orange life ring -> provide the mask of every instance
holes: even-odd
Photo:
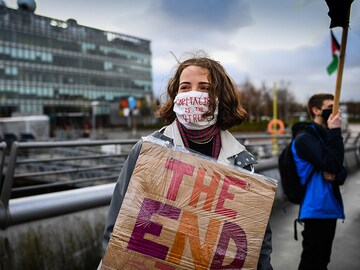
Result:
[[[276,135],[283,134],[285,130],[285,128],[284,124],[281,120],[277,119],[274,119],[270,121],[267,126],[267,129],[270,134]],[[275,126],[277,126],[276,130],[275,127]]]

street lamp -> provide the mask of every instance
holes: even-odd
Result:
[[[99,103],[98,101],[93,101],[91,102],[92,110],[92,135],[94,139],[96,136],[96,106],[100,104]]]

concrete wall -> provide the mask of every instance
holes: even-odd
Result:
[[[103,231],[108,207],[101,207],[66,215],[27,223],[10,227],[5,230],[0,230],[0,270],[30,269],[33,270],[49,269],[53,270],[86,269],[96,269],[101,257],[101,238]]]

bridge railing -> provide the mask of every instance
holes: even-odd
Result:
[[[4,229],[7,227],[35,220],[52,217],[107,205],[110,201],[116,180],[129,150],[137,140],[107,140],[103,141],[79,141],[57,142],[33,142],[13,143],[10,154],[7,160],[3,183],[1,188],[0,215],[0,228]],[[53,175],[63,176],[67,174],[72,177],[74,172],[78,172],[83,170],[107,171],[114,170],[109,174],[103,174],[95,177],[91,176],[87,178],[61,178],[42,183],[26,187],[22,187],[22,191],[26,190],[42,190],[43,194],[12,198],[11,194],[21,191],[20,187],[13,187],[14,180],[45,177],[48,181]],[[290,141],[290,136],[280,136],[260,135],[258,136],[236,136],[237,139],[256,152],[256,149],[265,148],[274,154],[274,140],[276,140],[277,153]],[[32,164],[45,164],[65,162],[78,165],[81,163],[81,168],[71,168],[58,166],[56,171],[53,167],[46,166],[52,170],[48,171],[16,173],[17,169],[22,166]],[[256,172],[261,173],[278,179],[277,155],[263,160],[256,166]],[[344,161],[347,166],[354,166],[358,168],[360,163],[359,154],[359,133],[356,139],[349,141],[346,145],[346,153],[352,156]],[[121,151],[104,154],[104,146],[115,148],[116,145],[122,146]],[[43,188],[55,188],[53,187],[66,186],[73,189],[44,193],[50,191]],[[60,149],[65,156],[59,156],[59,150],[55,155],[53,149]],[[0,144],[0,150],[7,145]],[[64,151],[64,149],[72,149],[73,151]],[[107,165],[99,165],[101,163]]]
[[[18,192],[27,190],[30,191],[60,186],[66,186],[71,185],[70,188],[84,187],[81,183],[90,185],[97,181],[116,178],[121,168],[120,167],[126,158],[131,147],[137,140],[108,140],[104,141],[77,141],[55,142],[13,142],[10,153],[5,162],[4,182],[2,186],[1,198],[4,203],[12,196]],[[112,150],[109,153],[109,145]],[[42,192],[46,194],[46,190]],[[128,146],[127,149],[123,146]]]

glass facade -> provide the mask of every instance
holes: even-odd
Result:
[[[122,99],[132,96],[138,100],[147,101],[152,100],[152,74],[150,41],[117,33],[104,31],[80,25],[73,19],[64,21],[37,15],[29,11],[2,7],[0,13],[0,118],[15,115],[48,114],[51,119],[63,113],[91,115],[93,102],[97,100],[96,114],[106,122],[110,115],[111,107]]]

